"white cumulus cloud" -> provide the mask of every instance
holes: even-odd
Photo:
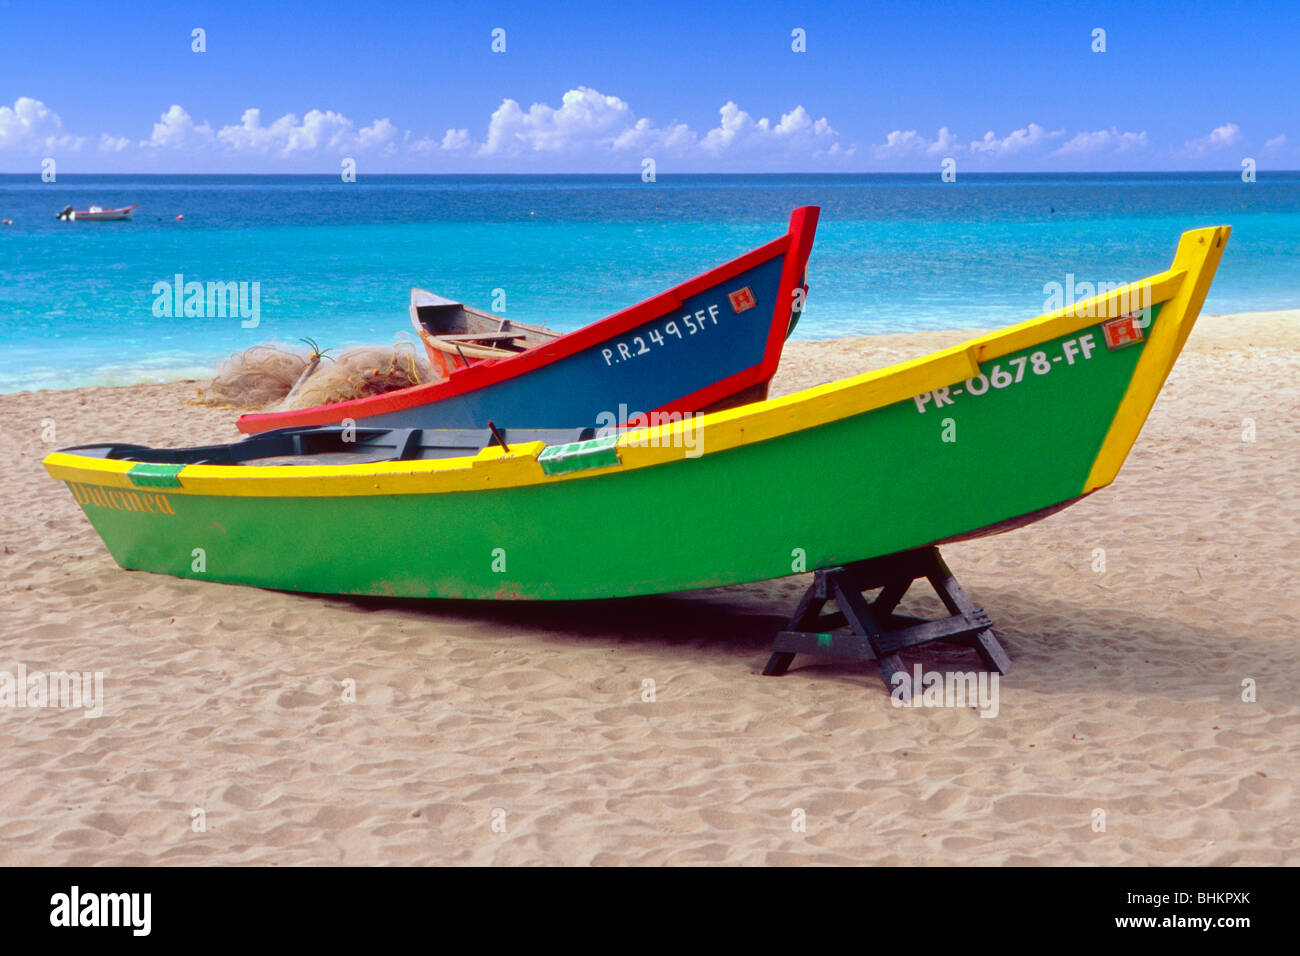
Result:
[[[1063,135],[1064,130],[1050,132],[1032,121],[1026,127],[1015,130],[1003,138],[998,138],[992,130],[987,131],[982,140],[974,141],[969,145],[972,152],[998,156],[1008,155],[1038,146]]]
[[[463,153],[471,149],[474,145],[468,129],[460,128],[447,129],[442,138],[427,137],[416,139],[409,130],[404,133],[402,142],[405,148],[411,152],[424,155],[433,155],[440,152]]]
[[[612,147],[615,151],[656,152],[679,156],[689,151],[695,143],[697,137],[687,124],[674,123],[664,127],[656,127],[649,119],[641,118],[632,127],[625,130],[614,139]]]
[[[190,114],[179,105],[173,104],[154,125],[150,139],[141,142],[142,146],[177,149],[208,145],[212,142],[214,135],[212,128],[208,123],[196,124]]]
[[[887,134],[885,142],[872,147],[872,153],[878,159],[891,159],[925,154],[931,156],[951,154],[962,149],[955,136],[948,127],[944,126],[939,129],[934,140],[929,140],[914,130],[894,130]]]
[[[1123,152],[1148,147],[1147,132],[1121,132],[1115,126],[1108,129],[1080,132],[1068,140],[1055,152],[1059,155],[1078,155],[1105,152]]]
[[[106,133],[100,135],[98,142],[98,149],[102,152],[120,153],[131,145],[131,140],[126,137],[116,137]]]
[[[40,156],[89,147],[108,161],[126,165],[146,154],[202,158],[209,167],[253,165],[266,156],[312,167],[324,155],[383,156],[411,166],[422,156],[435,165],[490,160],[505,168],[623,168],[629,160],[647,157],[681,159],[681,168],[776,168],[794,163],[833,164],[853,156],[856,150],[827,120],[798,105],[771,118],[751,112],[732,99],[719,106],[716,123],[696,127],[676,119],[663,123],[639,114],[628,101],[584,85],[565,91],[556,106],[542,101],[524,108],[518,100],[504,97],[488,117],[480,139],[470,127],[450,127],[440,134],[420,138],[383,117],[364,125],[335,110],[314,109],[266,120],[260,108],[245,109],[237,122],[221,125],[196,120],[183,106],[174,103],[156,119],[146,140],[99,131],[93,136],[72,135],[56,112],[37,98],[17,97],[11,106],[0,105],[0,149]],[[932,137],[911,129],[895,128],[865,150],[868,158],[883,164],[926,165],[940,157],[961,156],[992,168],[1014,156],[1039,161],[1118,156],[1147,161],[1158,155],[1172,156],[1178,147],[1166,141],[1155,151],[1146,132],[1105,128],[1068,133],[1031,122],[1000,137],[993,129],[972,142],[942,125]],[[1215,164],[1218,151],[1249,146],[1276,162],[1297,152],[1284,132],[1261,143],[1247,140],[1238,124],[1229,122],[1182,144],[1184,156]]]
[[[388,118],[382,118],[358,130],[352,119],[332,110],[311,109],[301,119],[295,114],[286,114],[267,124],[263,123],[260,108],[249,108],[243,112],[238,123],[215,129],[207,122],[197,123],[185,109],[173,104],[154,126],[150,139],[142,142],[142,146],[188,151],[216,147],[235,153],[257,153],[283,157],[331,152],[378,150],[391,154],[397,149],[398,129]]]
[[[1188,141],[1185,145],[1190,152],[1200,154],[1226,148],[1237,144],[1241,138],[1241,129],[1236,123],[1227,123],[1216,128],[1205,136]]]
[[[79,149],[85,142],[85,137],[77,137],[65,132],[61,118],[42,101],[29,97],[18,97],[12,106],[0,106],[0,150],[17,149],[33,152],[45,151],[49,152],[58,149]]]
[[[825,117],[815,118],[800,104],[774,122],[766,117],[755,117],[730,100],[719,109],[719,125],[700,134],[681,121],[659,125],[649,118],[637,116],[631,105],[621,98],[582,85],[563,94],[559,107],[535,102],[526,111],[518,101],[506,97],[490,116],[484,140],[475,144],[467,129],[448,129],[440,142],[443,150],[473,149],[480,157],[503,157],[536,154],[613,154],[635,152],[711,158],[735,155],[773,155],[785,157],[844,157],[852,154],[853,148],[845,144]],[[433,141],[423,140],[416,145],[429,150]]]
[[[311,109],[301,119],[295,114],[285,114],[267,125],[262,125],[260,109],[251,108],[242,113],[240,124],[222,127],[216,134],[218,141],[232,150],[266,153],[286,157],[296,154],[310,154],[322,151],[335,152],[371,149],[395,144],[398,129],[385,117],[358,131],[351,119],[332,110]]]
[[[755,119],[733,102],[729,101],[720,108],[720,125],[708,131],[700,141],[700,148],[715,156],[733,150],[749,152],[820,156],[829,154],[835,149],[834,155],[848,155],[850,150],[839,143],[839,133],[832,128],[825,117],[814,120],[803,106],[797,106],[791,111],[782,115],[779,122],[773,124],[766,118]]]
[[[440,148],[447,151],[457,151],[469,148],[472,144],[468,128],[448,129],[440,143]]]
[[[486,139],[479,149],[480,156],[515,155],[522,152],[553,152],[600,146],[609,147],[618,136],[636,122],[630,106],[617,96],[607,96],[591,88],[579,87],[564,94],[558,109],[543,103],[532,104],[526,112],[515,99],[505,98],[490,117]]]

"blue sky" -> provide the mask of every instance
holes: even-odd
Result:
[[[42,158],[55,157],[60,172],[338,172],[342,157],[354,158],[358,172],[640,172],[643,159],[654,158],[658,171],[936,171],[946,157],[966,171],[1237,169],[1246,156],[1265,168],[1300,168],[1300,8],[1293,3],[921,3],[631,2],[522,4],[365,2],[180,4],[162,9],[142,4],[0,0],[0,172],[39,171]],[[492,52],[492,30],[505,30],[505,53]],[[192,52],[194,28],[205,30],[206,52]],[[1105,53],[1091,50],[1095,28],[1105,29]],[[794,29],[805,30],[806,52],[792,51]]]

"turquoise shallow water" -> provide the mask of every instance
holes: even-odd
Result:
[[[492,307],[493,289],[505,290],[506,315],[568,331],[645,298],[784,232],[790,209],[803,203],[823,206],[822,218],[810,263],[808,308],[796,334],[804,339],[924,329],[994,327],[1041,313],[1048,282],[1122,282],[1166,268],[1181,230],[1226,222],[1235,229],[1205,310],[1211,313],[1300,307],[1300,173],[1264,173],[1251,185],[1225,174],[982,175],[943,185],[935,176],[810,175],[662,177],[658,183],[608,176],[373,177],[348,185],[334,177],[70,176],[48,185],[29,175],[0,178],[0,238],[0,391],[168,379],[196,373],[230,352],[262,342],[312,336],[324,347],[390,341],[406,328],[408,287],[416,284],[483,308]],[[260,322],[250,330],[236,318],[155,317],[153,285],[178,273],[188,280],[260,283]],[[131,223],[61,223],[53,218],[58,208],[140,204]]]

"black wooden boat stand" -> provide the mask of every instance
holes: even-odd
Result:
[[[888,690],[895,691],[894,673],[907,672],[898,654],[902,649],[940,640],[960,642],[976,649],[987,668],[1005,675],[1011,662],[998,641],[989,616],[967,596],[940,555],[937,547],[932,546],[817,571],[785,630],[777,635],[763,675],[784,675],[796,653],[817,654],[852,660],[875,660],[878,671]],[[927,578],[949,613],[949,617],[927,620],[893,613],[914,581]],[[823,615],[825,604],[834,601],[839,611]],[[879,588],[881,593],[869,602],[864,593]],[[848,633],[834,632],[847,626]]]

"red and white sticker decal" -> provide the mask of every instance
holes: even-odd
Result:
[[[1143,322],[1141,314],[1132,314],[1102,323],[1101,327],[1108,350],[1116,350],[1140,342],[1144,339]]]
[[[751,287],[747,286],[733,292],[729,293],[728,298],[734,312],[739,313],[755,307],[757,303]]]

